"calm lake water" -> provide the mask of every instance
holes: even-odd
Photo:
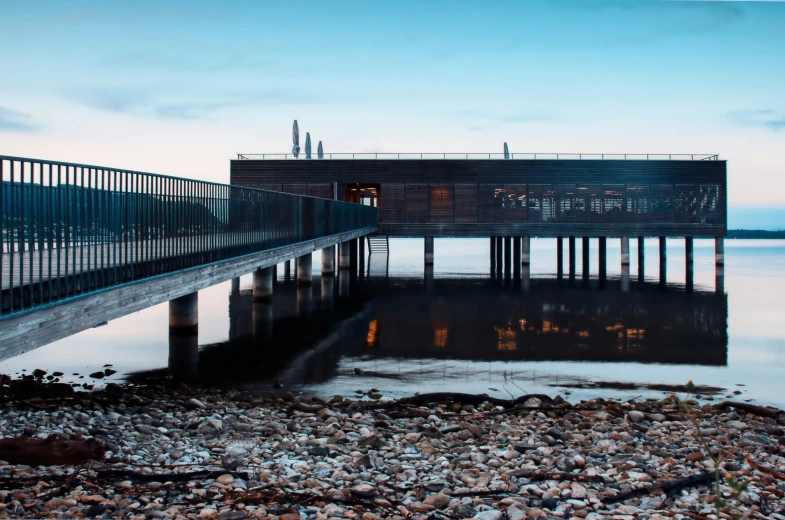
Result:
[[[66,373],[65,382],[95,382],[86,375],[110,364],[119,372],[106,380],[141,381],[147,376],[167,373],[206,385],[243,387],[257,391],[289,390],[330,396],[379,389],[383,395],[398,396],[434,391],[486,392],[503,398],[524,393],[570,394],[568,398],[662,396],[662,390],[573,388],[598,381],[646,384],[682,384],[688,381],[725,388],[716,398],[741,392],[733,398],[785,407],[785,331],[785,241],[727,240],[723,286],[717,291],[712,240],[695,240],[694,287],[685,291],[684,240],[668,240],[667,286],[660,284],[657,239],[646,240],[643,279],[638,276],[636,241],[632,240],[629,291],[621,291],[619,240],[608,239],[607,281],[603,288],[598,278],[596,240],[591,241],[591,265],[586,283],[581,270],[581,242],[577,244],[577,271],[574,282],[569,279],[565,257],[565,278],[557,280],[555,239],[533,239],[530,284],[490,276],[489,239],[436,239],[434,272],[423,270],[423,239],[391,239],[391,255],[371,255],[365,278],[326,281],[315,276],[313,288],[297,289],[293,282],[284,281],[281,267],[273,304],[253,303],[250,291],[251,275],[242,278],[239,292],[228,282],[199,292],[199,335],[185,336],[168,334],[168,304],[155,306],[0,363],[0,372],[14,374],[39,368]]]

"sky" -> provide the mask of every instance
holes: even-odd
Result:
[[[95,164],[222,182],[229,181],[229,162],[237,153],[290,152],[292,119],[328,152],[501,152],[505,140],[513,152],[654,153],[718,154],[728,161],[729,227],[785,227],[785,1],[521,0],[272,1],[71,1],[0,0],[0,154]]]

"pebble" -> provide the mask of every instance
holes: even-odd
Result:
[[[95,436],[108,450],[104,467],[129,471],[186,472],[206,471],[211,475],[178,482],[109,481],[95,477],[99,465],[84,465],[67,490],[54,497],[49,494],[63,485],[74,466],[17,466],[0,463],[0,476],[20,479],[27,487],[0,490],[0,517],[96,517],[167,518],[297,520],[408,518],[415,520],[431,515],[486,520],[522,520],[526,518],[647,518],[651,519],[705,516],[711,512],[710,485],[687,487],[668,501],[659,495],[639,497],[619,504],[605,504],[601,498],[640,486],[714,470],[691,421],[681,419],[680,405],[670,398],[626,403],[605,399],[583,401],[564,411],[544,410],[540,413],[482,416],[477,410],[496,410],[493,404],[433,403],[422,416],[398,418],[387,409],[367,409],[341,397],[326,405],[320,400],[286,393],[278,398],[226,391],[182,388],[127,388],[115,384],[110,394],[77,392],[63,401],[29,403],[17,400],[0,401],[0,437],[66,435]],[[785,518],[784,485],[765,474],[749,469],[746,457],[779,471],[785,466],[784,426],[775,420],[696,405],[701,432],[712,450],[722,450],[721,472],[732,472],[749,487],[736,499],[728,499],[741,514],[764,511],[770,518]],[[301,412],[291,404],[299,401],[315,411]],[[574,479],[553,480],[559,472],[572,473]],[[734,496],[723,479],[725,498]],[[540,400],[531,398],[528,405],[546,406]],[[454,496],[474,491],[483,493],[476,496]]]

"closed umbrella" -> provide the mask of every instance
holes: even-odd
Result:
[[[509,159],[510,157],[509,150],[507,142],[504,142],[504,159]]]
[[[292,153],[296,159],[299,155],[300,150],[299,141],[299,130],[297,120],[294,120],[293,127],[293,131],[292,135],[293,143]]]
[[[310,133],[306,131],[305,152],[305,158],[307,159],[311,159],[311,144]]]
[[[317,149],[317,158],[319,159],[323,159],[324,157],[324,155],[322,141],[319,141]]]

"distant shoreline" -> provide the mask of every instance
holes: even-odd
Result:
[[[728,230],[726,238],[731,239],[785,239],[785,230],[774,231],[741,229],[736,229],[732,230]]]

